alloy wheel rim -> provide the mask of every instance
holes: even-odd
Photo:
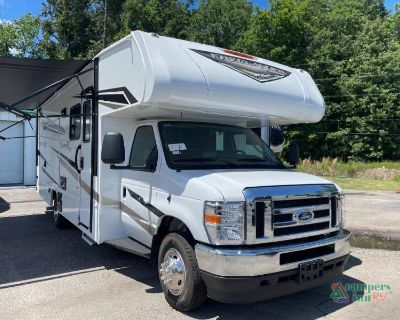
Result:
[[[182,292],[185,285],[186,271],[184,262],[179,252],[175,248],[170,248],[164,256],[163,262],[161,263],[160,274],[160,279],[164,285],[172,295],[179,296]]]

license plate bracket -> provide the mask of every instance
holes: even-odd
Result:
[[[324,261],[321,259],[317,259],[315,260],[314,260],[302,263],[299,264],[299,282],[302,283],[314,280],[323,277],[324,273]]]

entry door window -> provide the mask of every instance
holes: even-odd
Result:
[[[81,105],[79,104],[72,107],[71,106],[70,113],[70,129],[69,136],[70,140],[78,140],[80,139],[81,129]]]
[[[83,140],[84,142],[88,142],[90,141],[91,129],[91,105],[91,101],[85,101],[83,105]]]
[[[134,169],[146,171],[150,171],[154,172],[156,168],[158,158],[158,154],[153,128],[150,126],[142,126],[137,129],[134,140],[131,152],[129,166]]]

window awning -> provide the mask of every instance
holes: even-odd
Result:
[[[0,57],[0,107],[16,114],[23,115],[24,111],[37,109],[48,98],[70,79],[70,77],[78,73],[88,64],[90,60],[51,60],[38,59],[20,58]]]

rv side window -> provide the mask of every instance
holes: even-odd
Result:
[[[138,170],[155,171],[156,166],[158,158],[158,154],[153,128],[150,126],[142,126],[137,129],[136,132],[131,152],[129,164],[130,167]]]
[[[81,125],[81,108],[80,104],[79,104],[72,107],[71,106],[70,113],[70,125],[69,136],[70,140],[78,140],[80,139]]]
[[[83,105],[83,140],[84,142],[88,142],[90,141],[91,127],[91,107],[91,102],[89,101],[85,101]]]

